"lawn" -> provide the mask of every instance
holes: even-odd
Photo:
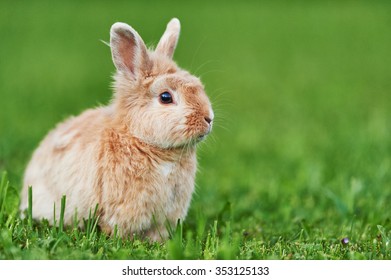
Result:
[[[0,259],[391,259],[391,1],[305,1],[172,1],[163,2],[145,1],[92,2],[82,1],[3,1],[0,10],[0,173]],[[139,32],[147,44],[155,46],[171,17],[177,17],[181,20],[182,32],[174,58],[180,66],[201,77],[214,106],[216,119],[213,133],[198,149],[199,167],[196,190],[187,218],[165,243],[151,243],[105,236],[95,225],[93,213],[85,231],[74,227],[50,226],[47,221],[34,221],[19,218],[18,202],[24,168],[37,144],[55,124],[71,115],[76,115],[88,108],[109,102],[111,97],[110,82],[114,69],[109,48],[99,40],[108,41],[110,26],[117,21],[127,22]]]

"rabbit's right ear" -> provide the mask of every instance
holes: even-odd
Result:
[[[177,44],[180,32],[180,21],[176,18],[174,18],[170,20],[170,21],[167,25],[166,29],[158,44],[156,48],[156,52],[160,53],[169,57],[170,58],[172,58]]]
[[[143,41],[137,32],[133,28],[128,25],[124,23],[117,22],[111,27],[110,34],[110,44],[112,55],[113,62],[118,71],[123,72],[130,74],[134,78],[136,78],[140,71],[144,71],[148,64],[148,58],[147,49]]]

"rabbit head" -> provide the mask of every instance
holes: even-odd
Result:
[[[127,24],[121,23],[115,23],[112,27],[110,33],[110,44],[113,61],[117,71],[114,77],[114,95],[115,113],[118,121],[125,125],[131,135],[146,143],[162,148],[176,148],[193,145],[203,139],[211,131],[214,115],[210,102],[204,90],[204,86],[199,79],[188,72],[178,67],[172,59],[177,43],[180,31],[180,21],[174,17],[169,23],[155,50],[149,50],[137,32]]]

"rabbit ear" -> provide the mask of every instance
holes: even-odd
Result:
[[[177,44],[180,32],[180,23],[178,19],[177,18],[173,18],[167,25],[166,29],[158,44],[156,48],[156,52],[163,54],[169,57],[170,58],[172,58]]]
[[[110,34],[110,43],[112,54],[112,58],[115,65],[118,71],[131,73],[130,74],[134,77],[147,66],[148,60],[147,49],[143,41],[137,32],[133,28],[128,25],[124,23],[117,22],[111,27]]]

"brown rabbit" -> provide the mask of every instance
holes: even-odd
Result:
[[[113,61],[117,69],[114,79],[114,97],[108,106],[87,110],[77,117],[73,117],[60,124],[46,136],[34,153],[25,173],[20,210],[27,209],[27,200],[28,186],[32,186],[33,194],[33,217],[53,220],[53,206],[55,202],[57,215],[62,195],[66,195],[65,223],[70,224],[76,211],[79,218],[88,218],[89,210],[99,204],[99,226],[109,235],[117,224],[121,236],[127,236],[135,234],[155,240],[168,238],[167,223],[172,227],[186,216],[194,188],[194,181],[196,170],[196,144],[202,140],[211,132],[214,115],[209,100],[199,79],[178,67],[172,59],[180,31],[180,21],[174,17],[168,24],[166,30],[154,51],[147,49],[139,34],[129,25],[122,23],[115,23],[110,30],[110,44]]]

